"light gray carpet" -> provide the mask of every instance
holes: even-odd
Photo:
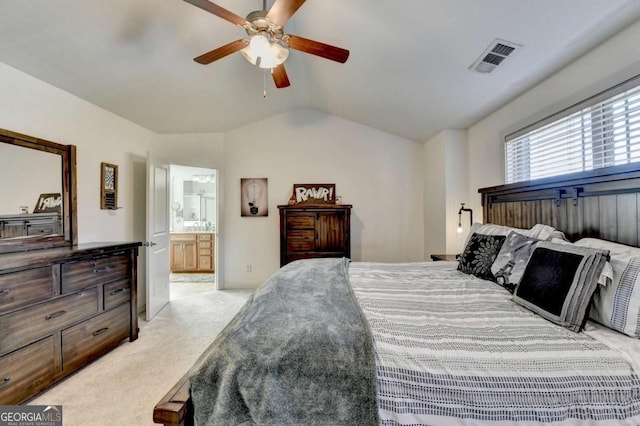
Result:
[[[124,343],[111,352],[29,402],[35,405],[63,405],[63,425],[68,426],[97,426],[108,425],[139,426],[153,425],[152,415],[153,407],[168,390],[186,373],[197,358],[238,311],[250,295],[251,291],[210,291],[189,295],[184,293],[169,304],[150,322],[140,321],[140,335],[137,341]]]

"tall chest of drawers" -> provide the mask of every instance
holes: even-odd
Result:
[[[281,267],[292,261],[301,259],[331,257],[350,257],[350,225],[351,205],[328,205],[286,205],[278,206],[280,214],[280,251]]]
[[[137,259],[139,243],[104,243],[0,255],[0,405],[18,404],[109,351],[126,339],[133,341],[138,338],[137,305]]]

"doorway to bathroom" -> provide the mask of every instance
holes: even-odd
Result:
[[[170,169],[170,286],[171,300],[177,299],[217,289],[216,270],[216,261],[218,225],[218,174],[216,169],[212,169],[171,164]]]

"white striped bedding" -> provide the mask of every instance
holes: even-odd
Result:
[[[380,425],[533,425],[549,423],[567,425],[640,425],[640,379],[629,363],[615,350],[584,333],[575,333],[551,323],[512,302],[510,293],[496,284],[456,271],[456,263],[442,262],[395,264],[352,262],[349,268],[349,280],[371,328],[376,355]]]

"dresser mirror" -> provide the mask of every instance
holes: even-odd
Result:
[[[75,146],[61,144],[0,129],[0,206],[0,253],[75,245],[77,241],[75,158]]]

